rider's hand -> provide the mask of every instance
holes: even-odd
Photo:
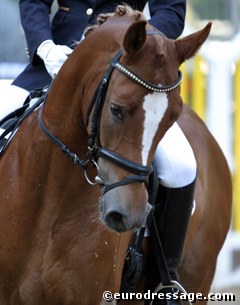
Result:
[[[67,46],[63,45],[57,45],[51,40],[46,40],[40,44],[37,50],[37,54],[44,62],[46,69],[53,79],[54,78],[60,69],[62,65],[68,57],[72,52],[73,50]]]

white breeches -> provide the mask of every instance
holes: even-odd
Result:
[[[22,106],[29,93],[28,91],[22,88],[18,87],[14,85],[7,85],[9,86],[1,87],[0,92],[0,120],[13,111]]]
[[[156,150],[155,157],[157,172],[161,185],[171,188],[176,188],[185,186],[191,183],[196,178],[197,168],[196,160],[191,147],[187,139],[178,124],[174,123],[170,129],[166,133],[163,138],[158,145]]]

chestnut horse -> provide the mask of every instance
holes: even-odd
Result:
[[[150,26],[139,13],[120,6],[115,14],[90,34],[77,46],[56,77],[50,89],[44,105],[25,119],[0,160],[0,305],[99,305],[104,303],[102,296],[104,291],[118,292],[126,253],[133,229],[143,226],[150,209],[146,185],[156,147],[167,130],[177,119],[193,148],[198,163],[198,178],[196,188],[196,210],[191,220],[180,272],[182,282],[189,292],[208,293],[213,277],[217,257],[229,228],[231,204],[231,181],[226,161],[220,149],[202,121],[182,103],[179,86],[181,79],[179,67],[183,61],[193,56],[209,35],[211,24],[207,25],[204,29],[177,41],[169,39]],[[97,186],[90,185],[87,180],[93,181],[96,175]],[[133,304],[144,304],[139,301]]]

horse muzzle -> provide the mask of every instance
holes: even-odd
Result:
[[[140,204],[136,202],[131,202],[133,203],[126,205],[128,206],[123,206],[123,200],[116,200],[118,196],[114,196],[115,200],[112,196],[103,196],[100,200],[100,217],[102,221],[106,226],[115,231],[119,233],[125,232],[134,229],[139,228],[145,225],[147,217],[149,214],[152,207],[149,203],[145,203],[143,202]],[[138,208],[135,207],[138,205]],[[126,204],[126,198],[125,201]]]

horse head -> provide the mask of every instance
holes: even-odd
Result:
[[[100,199],[101,213],[101,219],[109,227],[119,232],[142,226],[145,222],[151,208],[148,202],[148,195],[146,187],[151,165],[157,145],[168,129],[177,119],[180,115],[183,103],[181,98],[179,85],[181,80],[181,75],[179,68],[183,61],[193,56],[206,39],[211,27],[210,23],[202,30],[182,39],[176,41],[169,39],[160,32],[152,27],[142,16],[126,12],[122,14],[117,13],[92,32],[85,40],[95,39],[103,41],[107,37],[112,36],[112,42],[107,47],[113,49],[115,56],[104,79],[104,86],[108,89],[103,93],[94,93],[105,101],[101,106],[92,104],[89,115],[95,121],[88,125],[88,129],[91,136],[90,125],[94,125],[97,149],[99,174],[96,179],[102,189],[103,193]]]

